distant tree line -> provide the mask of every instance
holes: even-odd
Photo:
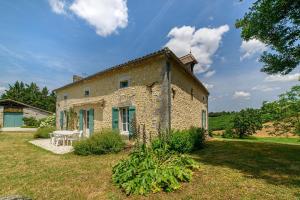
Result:
[[[50,91],[47,87],[39,88],[38,84],[31,82],[33,83],[27,84],[22,82],[16,81],[13,85],[9,85],[9,87],[1,96],[2,99],[10,99],[18,101],[38,108],[53,112],[55,112],[56,106],[56,97],[55,93]]]
[[[217,117],[227,115],[235,114],[237,112],[233,111],[223,111],[219,112],[209,112],[209,117]]]

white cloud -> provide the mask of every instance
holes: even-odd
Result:
[[[294,73],[296,74],[280,75],[271,75],[266,77],[265,80],[267,82],[285,82],[296,81],[300,80],[300,73]]]
[[[0,86],[0,95],[4,93],[5,91],[6,89],[7,91],[7,88],[2,86]]]
[[[65,10],[66,4],[67,3],[63,0],[49,0],[49,3],[51,7],[52,11],[58,14],[66,14]]]
[[[237,99],[238,98],[244,98],[249,99],[251,95],[249,92],[241,91],[235,91],[233,95],[233,98]]]
[[[95,28],[97,34],[104,37],[112,34],[117,32],[118,29],[127,27],[128,21],[128,15],[127,0],[74,0],[71,4],[64,0],[49,0],[49,3],[53,12],[57,14],[66,14],[73,13],[78,17],[86,21],[90,25]]]
[[[79,17],[83,19],[96,29],[96,33],[101,36],[107,36],[111,34],[116,33],[119,28],[125,28],[128,23],[128,15],[127,0],[75,0],[73,4],[70,6],[70,10],[76,14]]]
[[[215,86],[213,84],[203,83],[206,88],[209,89],[211,89]]]
[[[176,55],[180,57],[186,55],[191,51],[199,63],[195,67],[195,73],[199,73],[207,71],[212,63],[212,57],[218,49],[222,39],[223,34],[229,31],[229,25],[224,25],[217,28],[201,28],[197,30],[193,27],[189,26],[175,27],[167,34],[170,39],[165,46],[169,47]]]
[[[208,78],[214,75],[216,72],[215,70],[209,70],[211,71],[207,71],[204,76],[204,77]]]
[[[252,90],[256,90],[264,92],[268,92],[276,90],[280,90],[282,88],[278,87],[271,87],[264,85],[258,85],[254,87],[253,86]]]
[[[250,58],[254,55],[258,53],[261,53],[267,49],[266,45],[258,40],[256,39],[252,39],[248,41],[242,41],[241,47],[240,47],[242,55],[240,58],[240,60],[247,59],[245,58]]]

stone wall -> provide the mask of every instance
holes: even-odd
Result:
[[[186,72],[176,63],[172,61],[171,75],[172,73],[171,86],[171,100],[172,104],[171,111],[171,129],[186,129],[192,126],[198,127],[202,127],[202,110],[206,110],[206,122],[208,122],[208,111],[207,113],[208,106],[207,102],[208,96],[207,92]],[[206,123],[206,130],[208,126],[208,123]]]
[[[2,106],[0,106],[0,128],[4,127],[3,126],[4,121],[3,116],[4,118],[3,113],[4,107]]]
[[[30,117],[34,117],[34,118],[39,120],[45,118],[50,115],[49,113],[41,111],[41,110],[36,109],[28,107],[24,107],[26,108],[23,108],[23,117],[29,118]]]
[[[155,56],[156,57],[136,63],[132,64],[125,68],[117,69],[113,71],[107,72],[98,76],[57,91],[57,111],[56,109],[57,119],[56,123],[59,130],[59,119],[60,111],[67,110],[73,107],[78,114],[80,109],[87,109],[94,108],[94,126],[95,132],[105,128],[112,128],[112,107],[119,107],[136,106],[136,116],[137,124],[145,124],[146,132],[156,133],[158,128],[161,116],[160,115],[161,90],[162,74],[162,69],[165,63],[162,55]],[[129,87],[125,88],[119,88],[120,81],[125,79],[129,79]],[[88,88],[90,91],[90,97],[84,97],[84,90]],[[67,95],[67,99],[64,101],[64,95]],[[95,104],[95,102],[99,102],[99,104]]]

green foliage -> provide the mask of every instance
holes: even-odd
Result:
[[[128,159],[123,160],[113,167],[113,174],[112,178],[114,183],[119,187],[122,188],[127,195],[134,194],[139,194],[143,195],[147,194],[151,192],[155,193],[161,191],[171,192],[180,188],[180,182],[187,182],[191,180],[192,176],[192,170],[199,168],[191,158],[181,155],[170,153],[165,145],[160,148],[148,148],[144,145],[131,153]],[[161,145],[164,143],[158,142],[156,144],[160,143]]]
[[[50,133],[54,132],[56,129],[53,127],[46,127],[42,128],[38,128],[38,129],[34,134],[34,138],[48,138],[50,137],[49,134]]]
[[[40,123],[39,127],[41,128],[46,127],[54,127],[56,123],[56,117],[54,113],[53,115],[51,115],[47,117],[46,118],[41,120]]]
[[[279,135],[283,134],[288,133],[288,132],[297,134],[299,132],[300,116],[300,85],[299,85],[292,87],[290,91],[288,91],[280,96],[278,101],[274,102],[277,106],[278,113],[274,119],[274,124],[275,130],[274,134],[279,134]]]
[[[287,74],[297,67],[300,61],[300,48],[299,43],[300,33],[299,29],[300,21],[300,3],[296,0],[257,0],[251,7],[249,12],[241,19],[236,22],[236,28],[242,28],[241,36],[245,40],[249,40],[255,38],[261,41],[270,47],[270,52],[264,52],[259,60],[265,64],[261,71],[271,74],[281,73],[282,74]]]
[[[223,115],[218,115],[210,117],[209,118],[209,130],[215,131],[218,130],[224,130],[229,126],[233,127],[233,123],[232,121],[235,115],[235,113],[233,112],[231,113],[226,113]]]
[[[235,133],[232,129],[232,128],[229,127],[227,128],[226,129],[222,134],[222,136],[221,134],[222,138],[235,138],[236,137]]]
[[[262,128],[262,120],[261,115],[259,110],[252,109],[248,108],[249,109],[242,110],[237,114],[235,116],[233,120],[233,127],[235,131],[236,134],[241,138],[254,134],[257,130],[261,130]]]
[[[21,82],[16,81],[13,85],[9,85],[9,89],[4,92],[1,97],[3,99],[10,99],[18,101],[39,108],[53,112],[55,112],[56,104],[56,96],[54,92],[50,93],[46,86],[45,87],[41,89],[38,87],[36,83],[25,84]]]
[[[118,131],[112,130],[104,130],[104,131],[97,133],[93,134],[90,138],[79,141],[74,144],[74,150],[75,154],[80,155],[88,155],[93,154],[98,155],[110,153],[115,153],[121,151],[124,147],[125,144],[121,136]]]
[[[168,143],[170,147],[170,149],[176,151],[180,153],[187,153],[202,148],[204,143],[205,137],[205,130],[200,128],[191,127],[190,129],[186,130],[179,131],[175,131],[171,132],[170,139],[169,137]]]
[[[28,117],[30,118],[25,117],[23,119],[25,128],[26,127],[30,127],[35,128],[39,127],[39,126],[41,122],[41,121],[36,119],[33,117]]]

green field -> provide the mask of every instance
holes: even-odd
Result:
[[[225,114],[227,115],[223,115],[215,117],[209,117],[209,130],[215,131],[216,130],[225,130],[228,126],[232,126],[232,124],[231,120],[233,119],[234,115],[235,114]]]
[[[32,134],[24,133],[0,133],[0,196],[16,194],[24,195],[36,199],[86,199],[200,199],[263,199],[267,200],[282,199],[300,199],[300,145],[294,145],[274,143],[266,143],[253,141],[225,140],[217,139],[207,142],[206,148],[190,155],[200,164],[200,170],[195,172],[191,183],[184,183],[180,189],[171,193],[159,193],[146,196],[127,196],[113,185],[111,178],[112,168],[119,160],[128,156],[128,152],[97,156],[89,156],[83,157],[72,154],[62,155],[56,155],[29,144],[28,141],[32,139]]]

